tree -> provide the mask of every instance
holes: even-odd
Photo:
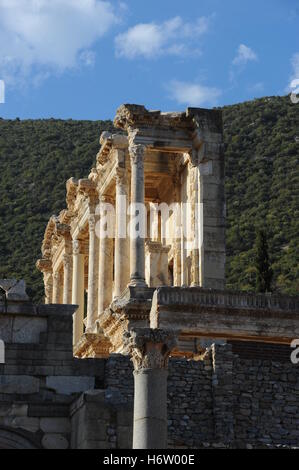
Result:
[[[271,292],[271,285],[273,276],[273,272],[270,263],[268,249],[268,243],[266,233],[262,230],[258,230],[256,238],[256,252],[255,267],[257,275],[256,278],[256,292],[261,293]]]

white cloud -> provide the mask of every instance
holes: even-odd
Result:
[[[173,80],[168,87],[170,94],[170,98],[174,100],[179,104],[191,106],[201,106],[206,105],[217,106],[218,98],[221,96],[222,92],[219,88],[209,87],[199,84],[174,80]]]
[[[297,53],[295,53],[292,58],[291,61],[293,72],[292,76],[291,77],[291,82],[294,81],[299,80],[299,52]],[[292,86],[292,83],[289,85]]]
[[[195,42],[197,42],[198,38],[208,31],[210,23],[210,18],[206,17],[200,17],[193,23],[184,22],[182,18],[178,16],[159,24],[154,22],[150,23],[141,23],[134,26],[129,29],[124,33],[118,35],[115,40],[116,54],[119,57],[124,57],[130,59],[134,59],[138,57],[143,57],[147,59],[151,59],[166,54],[183,56],[181,55],[189,54],[191,50],[198,54],[198,46],[194,47]]]
[[[243,44],[241,44],[238,49],[237,55],[236,56],[233,61],[233,65],[245,65],[250,61],[257,61],[258,59],[257,54],[249,47]]]
[[[17,83],[29,77],[41,76],[66,70],[81,65],[92,65],[95,59],[94,53],[91,49],[95,42],[107,32],[118,20],[111,3],[100,0],[0,0],[0,76],[10,83]]]

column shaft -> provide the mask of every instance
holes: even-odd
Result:
[[[134,449],[163,449],[167,448],[167,388],[168,360],[170,352],[176,345],[176,340],[174,332],[159,329],[141,328],[135,328],[124,334],[124,343],[127,351],[131,356],[134,366],[134,381],[135,385],[134,402],[133,448]]]
[[[99,243],[99,267],[98,290],[98,313],[101,314],[108,307],[112,300],[113,278],[113,239],[106,237],[101,237]]]
[[[72,297],[72,304],[79,306],[73,317],[73,343],[77,344],[82,335],[84,330],[83,326],[84,314],[84,254],[80,254],[80,242],[76,239],[73,244],[73,274]]]
[[[167,449],[167,376],[168,374],[166,369],[143,369],[140,371],[134,371],[134,378],[135,389],[134,394],[134,422],[133,449]]]
[[[114,298],[119,297],[128,285],[129,277],[129,240],[127,234],[127,217],[126,213],[127,209],[128,193],[127,174],[126,176],[125,169],[117,172],[116,181],[116,202],[115,207],[116,211],[115,240],[115,253],[114,260],[115,264],[114,271]]]
[[[144,205],[145,190],[144,183],[144,165],[145,147],[142,145],[131,145],[129,149],[131,160],[131,201],[133,212],[136,216],[138,205]],[[137,286],[146,286],[145,279],[145,239],[141,236],[135,236],[131,232],[130,247],[130,284]],[[134,230],[134,226],[130,228]]]
[[[95,216],[93,213],[89,218],[89,250],[88,273],[88,289],[87,312],[87,329],[91,328],[96,318],[96,289],[96,276],[95,272],[96,266],[96,246],[95,223]]]
[[[63,261],[64,265],[64,278],[63,287],[64,285],[63,292],[63,304],[70,304],[72,300],[71,297],[71,288],[72,274],[71,269],[72,271],[72,266],[71,255],[65,254],[64,257]]]
[[[59,304],[60,302],[60,298],[61,280],[61,276],[59,271],[55,271],[53,277],[53,304]]]

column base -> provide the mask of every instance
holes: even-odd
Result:
[[[128,286],[129,287],[148,287],[147,283],[146,283],[145,279],[139,278],[131,278],[129,283]]]

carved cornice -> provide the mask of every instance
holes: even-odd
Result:
[[[83,359],[88,358],[108,358],[111,346],[111,344],[107,338],[102,335],[104,334],[96,333],[97,334],[91,333],[84,333],[79,342],[75,345],[73,353],[75,357]]]
[[[71,228],[70,226],[62,223],[56,222],[55,227],[55,233],[58,237],[62,237],[66,239],[68,239],[70,238],[70,234]]]
[[[168,365],[169,356],[172,350],[176,347],[177,343],[176,337],[174,332],[160,329],[142,328],[136,328],[124,333],[124,344],[125,348],[130,355],[133,362],[135,371],[139,371],[143,369],[166,369]]]
[[[47,272],[51,273],[52,271],[52,262],[50,259],[46,259],[42,258],[44,259],[39,259],[36,263],[36,268],[40,271],[44,273]]]
[[[101,165],[105,165],[110,158],[111,150],[114,149],[120,149],[125,150],[128,146],[128,140],[126,135],[120,134],[113,134],[106,131],[101,134],[100,140],[101,148],[97,156],[97,162]]]
[[[162,113],[159,111],[149,111],[144,106],[132,104],[124,104],[118,108],[114,121],[114,126],[123,129],[128,130],[128,128],[141,127],[179,128],[184,129],[190,128],[191,121],[187,118],[186,113]]]
[[[78,182],[75,178],[71,178],[67,181],[66,185],[67,193],[66,199],[67,205],[69,210],[72,211],[74,210],[76,198],[78,190]]]
[[[78,188],[79,194],[83,194],[84,196],[88,198],[89,204],[90,206],[95,207],[98,202],[99,198],[98,193],[96,187],[96,183],[90,179],[80,179],[78,184]]]
[[[169,245],[162,245],[162,243],[158,241],[147,240],[145,243],[146,249],[151,253],[164,253],[168,254],[171,248],[171,246]]]

